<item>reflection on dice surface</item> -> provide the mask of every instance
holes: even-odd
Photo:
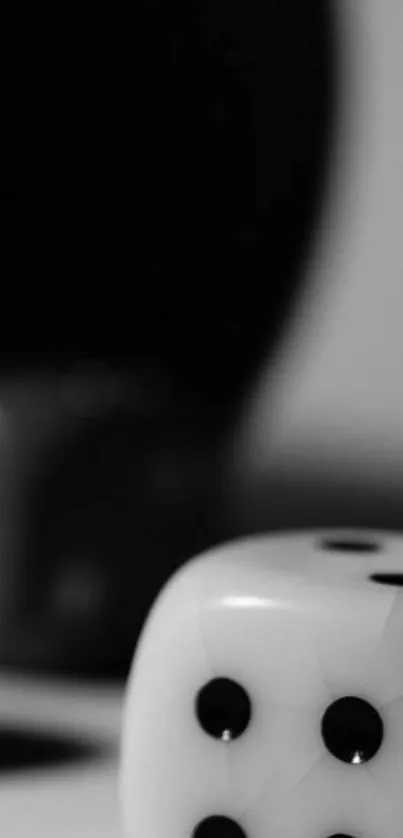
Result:
[[[403,537],[396,533],[308,532],[261,536],[217,548],[189,562],[170,579],[153,605],[136,650],[128,687],[122,742],[121,793],[124,824],[128,838],[391,838],[402,838],[403,810]]]

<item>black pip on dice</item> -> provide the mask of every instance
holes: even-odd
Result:
[[[391,533],[304,532],[253,538],[219,547],[186,564],[169,581],[153,605],[137,648],[129,681],[122,741],[121,796],[127,838],[382,838],[403,838],[403,536]]]

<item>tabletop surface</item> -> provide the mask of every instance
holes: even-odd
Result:
[[[14,838],[25,836],[47,838],[96,838],[116,838],[121,835],[117,796],[117,778],[119,737],[123,690],[108,686],[84,686],[23,677],[13,678],[1,675],[0,686],[1,727],[6,734],[11,730],[35,732],[37,736],[55,735],[93,747],[95,751],[90,756],[50,765],[40,765],[8,770],[6,765],[1,772],[1,824],[4,834],[12,834]]]

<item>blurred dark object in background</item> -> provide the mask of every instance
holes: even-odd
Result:
[[[318,475],[311,468],[295,468],[288,476],[285,470],[274,469],[264,475],[245,480],[243,484],[239,481],[232,491],[228,485],[225,494],[228,505],[237,517],[239,527],[244,535],[263,533],[269,530],[335,529],[340,528],[348,530],[357,528],[372,530],[401,531],[403,494],[400,486],[392,488],[381,481],[377,486],[372,477],[366,481],[361,475],[353,481],[349,473],[344,480],[337,475],[332,474],[326,479],[323,473]]]
[[[224,490],[222,448],[263,359],[273,351],[297,296],[320,205],[333,112],[333,27],[327,2],[281,3],[263,0],[235,4],[221,0],[165,3],[149,0],[126,6],[8,2],[0,11],[3,146],[1,189],[4,312],[0,343],[2,379],[32,380],[43,370],[51,373],[50,400],[60,400],[60,434],[54,432],[49,449],[21,474],[24,537],[16,577],[14,618],[0,657],[4,664],[102,676],[126,674],[140,626],[158,589],[177,565],[217,540],[237,535],[244,525],[230,512]],[[82,361],[104,365],[111,390],[101,390],[101,408],[91,409],[92,372],[76,390]]]

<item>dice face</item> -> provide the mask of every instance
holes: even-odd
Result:
[[[253,538],[217,548],[188,563],[169,580],[152,608],[136,650],[129,680],[122,735],[121,798],[124,826],[128,838],[380,838],[401,838],[403,815],[403,536],[391,533],[306,532]]]

